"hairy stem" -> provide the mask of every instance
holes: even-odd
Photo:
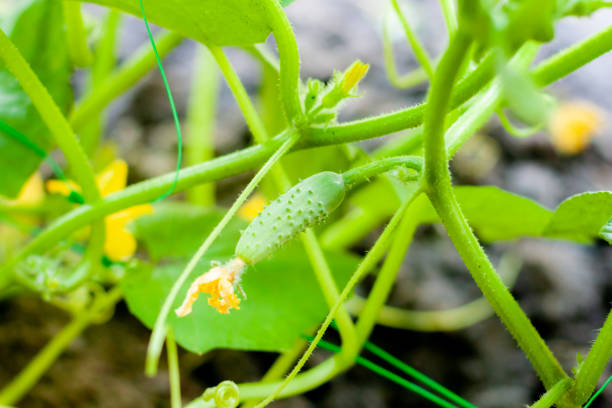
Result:
[[[598,381],[612,356],[612,312],[610,312],[593,345],[576,376],[576,380],[574,388],[575,392],[575,401],[578,406],[582,406],[588,399],[595,389]]]
[[[475,281],[495,311],[528,357],[547,389],[567,377],[561,367],[529,320],[497,274],[469,226],[457,202],[452,189],[447,157],[447,151],[444,139],[444,119],[449,106],[451,91],[458,71],[470,45],[470,38],[459,30],[441,60],[429,92],[427,109],[424,122],[425,136],[425,189],[450,237]]]

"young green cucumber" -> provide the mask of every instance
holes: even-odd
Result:
[[[327,171],[312,176],[299,183],[272,202],[254,219],[243,233],[236,247],[236,255],[248,264],[254,264],[265,258],[277,250],[284,244],[309,227],[321,223],[334,210],[340,205],[344,198],[347,190],[347,186],[343,174]]]

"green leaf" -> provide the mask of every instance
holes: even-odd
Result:
[[[209,45],[225,46],[230,45],[247,45],[263,42],[270,33],[270,29],[266,21],[264,10],[260,0],[143,0],[146,15],[148,20],[158,25],[175,31],[185,36]],[[99,4],[120,10],[134,15],[138,17],[142,16],[138,0],[80,0]],[[294,0],[283,0],[280,5],[286,6]]]
[[[70,84],[71,68],[68,56],[63,25],[61,2],[56,0],[22,0],[2,3],[3,12],[0,16],[0,27],[10,38],[24,56],[61,109],[66,112],[72,101],[72,92]],[[23,91],[16,79],[8,72],[4,65],[0,63],[0,119],[22,133],[46,152],[53,146],[48,131],[28,97]],[[0,131],[0,194],[13,197],[19,192],[23,184],[38,167],[42,158],[24,145]]]
[[[242,300],[239,310],[233,310],[227,315],[220,314],[207,304],[207,295],[203,293],[194,305],[192,314],[179,319],[173,312],[169,318],[169,325],[173,329],[177,342],[189,351],[203,353],[215,348],[229,348],[245,350],[280,351],[289,349],[299,336],[315,327],[325,316],[328,309],[304,251],[294,246],[280,252],[270,260],[263,261],[248,269],[242,278],[242,286],[248,298]],[[130,311],[149,327],[153,326],[162,304],[172,285],[184,267],[185,262],[173,262],[154,268],[145,268],[137,272],[128,274],[122,282],[122,288]],[[327,253],[327,257],[339,288],[345,284],[357,265],[357,260],[347,255]],[[190,283],[209,268],[212,257],[206,255],[179,293],[173,309],[180,305]],[[223,255],[219,254],[213,259],[224,262],[230,258],[231,251]],[[236,241],[223,234],[219,240]]]
[[[157,260],[165,257],[180,258],[187,257],[193,254],[203,242],[207,233],[211,231],[221,218],[224,210],[218,209],[207,209],[183,203],[168,202],[155,205],[154,213],[145,215],[132,222],[131,227],[136,238],[142,241],[147,249],[152,259]],[[210,254],[231,254],[240,235],[240,230],[246,228],[247,223],[239,219],[233,219],[225,229],[225,240],[218,239],[207,252]]]
[[[553,215],[543,234],[548,237],[571,240],[586,243],[592,242],[594,238],[598,237],[602,228],[612,216],[612,192],[589,192],[576,195],[569,198],[560,204]]]

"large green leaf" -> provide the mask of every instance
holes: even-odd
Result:
[[[72,93],[70,83],[71,68],[66,45],[63,24],[61,2],[56,0],[21,0],[1,2],[0,27],[9,36],[49,91],[60,108],[66,112],[72,100]],[[0,119],[27,136],[32,141],[47,152],[52,146],[48,131],[28,97],[23,91],[16,79],[7,70],[4,65],[0,63]],[[17,194],[25,181],[39,166],[42,158],[20,143],[0,131],[0,194],[13,197]]]
[[[233,310],[227,315],[221,315],[206,303],[207,294],[203,294],[194,306],[192,315],[179,319],[172,313],[168,321],[174,331],[177,342],[190,351],[202,353],[215,348],[232,348],[250,350],[279,351],[289,348],[300,335],[316,326],[324,317],[328,309],[307,257],[298,243],[277,253],[270,259],[248,268],[242,279],[242,285],[248,297],[240,303],[240,310]],[[156,206],[156,214],[144,216],[136,224],[135,230],[150,250],[163,257],[185,253],[201,243],[223,214],[219,211],[209,212],[184,205]],[[185,260],[174,259],[156,267],[145,267],[129,274],[122,280],[122,288],[130,311],[149,327],[153,325],[163,302],[173,283],[185,266]],[[212,260],[224,262],[232,257],[241,229],[246,227],[246,221],[234,220],[218,239],[216,244],[200,263],[181,290],[173,308],[181,303],[190,282],[209,268]],[[343,286],[357,265],[357,260],[348,254],[328,253],[327,257],[338,285]],[[171,246],[166,250],[160,249],[165,245]],[[151,236],[145,238],[145,232]]]
[[[198,41],[211,45],[246,45],[263,42],[271,31],[266,21],[262,0],[143,0],[145,11],[148,19],[153,23],[172,30]],[[141,17],[141,12],[138,0],[82,0],[110,7]],[[281,0],[283,6],[290,4],[294,0]]]
[[[573,196],[562,202],[556,210],[551,219],[543,234],[549,237],[570,240],[587,243],[593,241],[594,238],[599,236],[600,231],[612,216],[612,192],[589,192]]]

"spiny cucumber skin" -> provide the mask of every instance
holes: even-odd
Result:
[[[249,264],[254,264],[269,256],[298,234],[309,227],[323,222],[331,212],[337,208],[345,197],[346,189],[343,176],[337,173],[327,171],[312,176],[299,183],[273,201],[254,219],[243,233],[236,247],[236,255]]]

